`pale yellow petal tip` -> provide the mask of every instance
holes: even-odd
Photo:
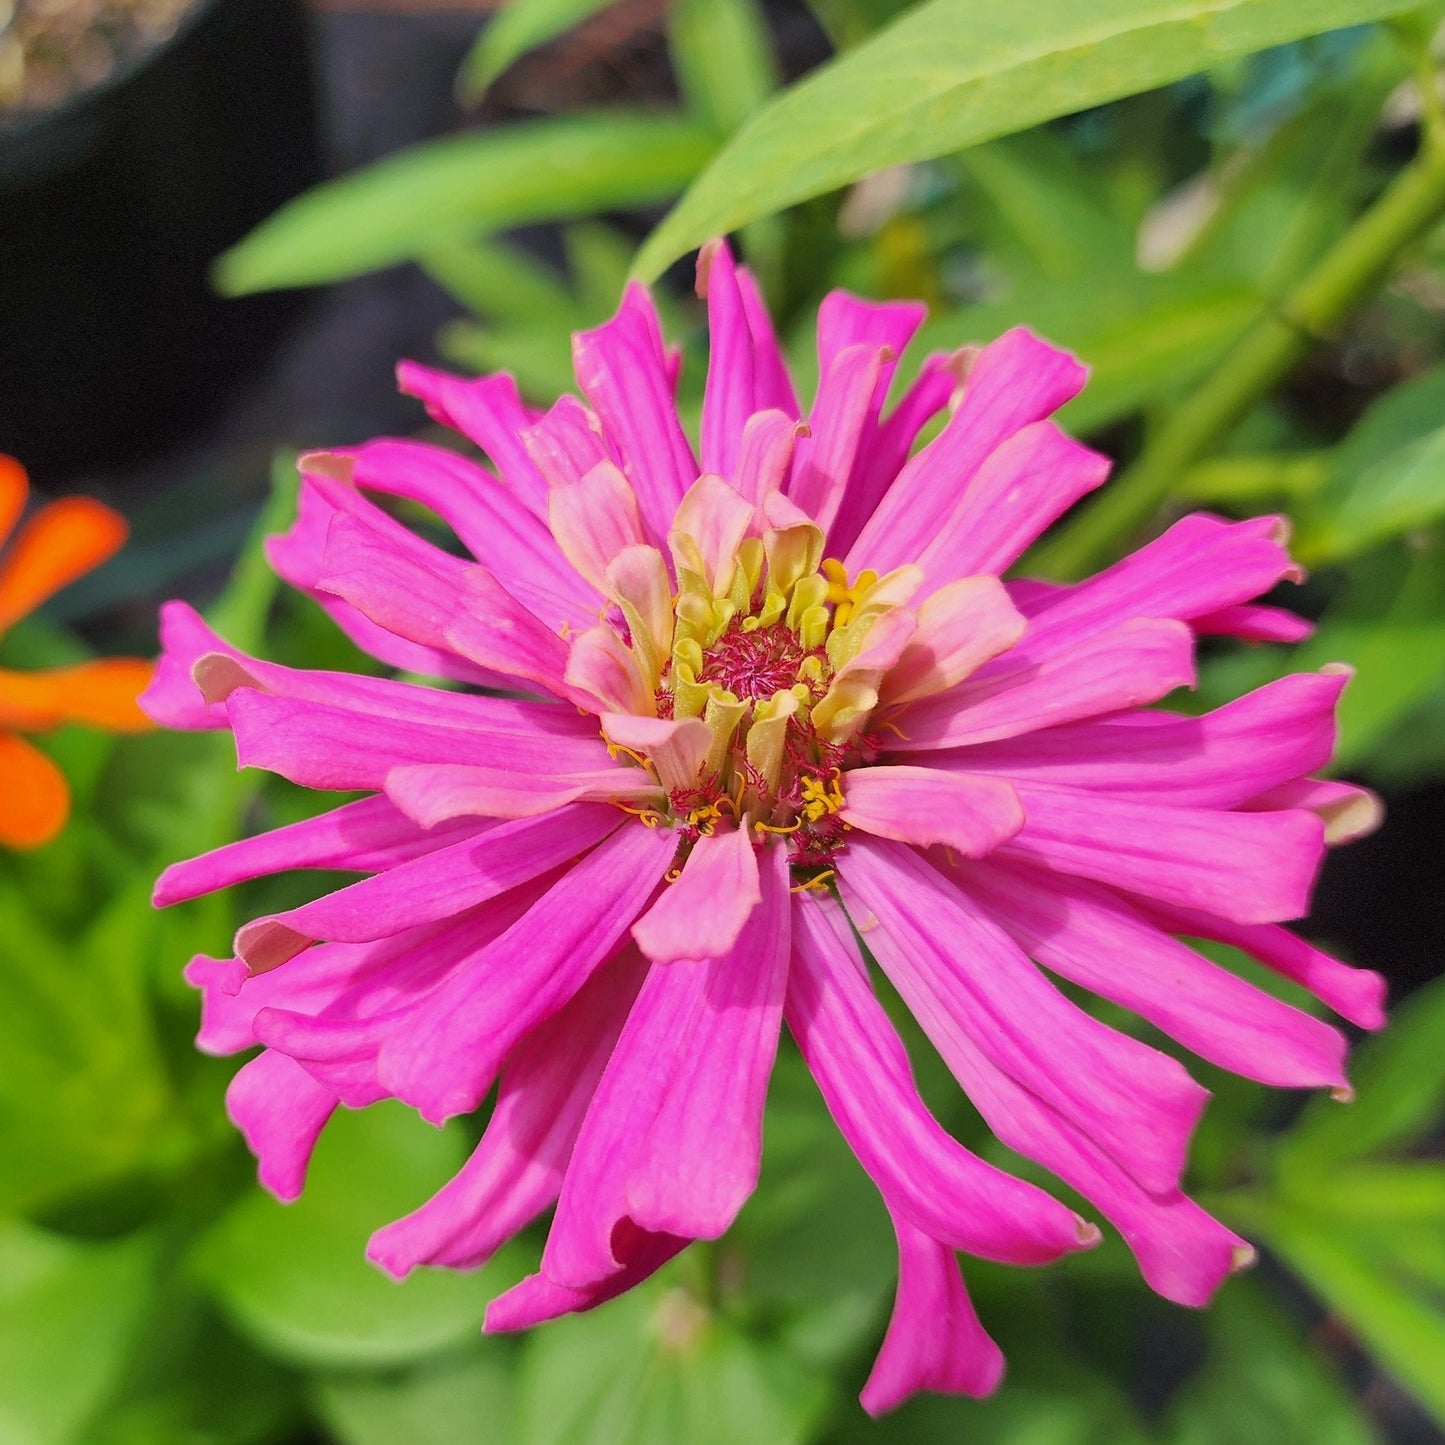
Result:
[[[304,475],[319,476],[349,484],[354,480],[355,459],[324,450],[303,452],[298,458],[298,470]]]
[[[1356,674],[1355,666],[1343,661],[1334,661],[1324,664],[1320,669],[1321,675],[1330,676],[1343,676],[1348,681],[1352,680]]]
[[[1358,793],[1320,811],[1325,824],[1325,842],[1334,845],[1350,842],[1369,835],[1376,831],[1384,820],[1384,806],[1378,795],[1362,788]]]
[[[695,293],[699,300],[707,299],[711,271],[715,260],[723,244],[722,238],[715,237],[705,243],[698,251],[695,274]]]
[[[262,689],[261,683],[234,658],[224,653],[208,653],[199,658],[191,669],[191,678],[208,704],[224,703],[235,690],[242,688]]]
[[[1080,1217],[1076,1216],[1076,1235],[1081,1248],[1092,1248],[1098,1245],[1102,1239],[1102,1234],[1097,1225]]]
[[[1356,1096],[1354,1088],[1347,1083],[1330,1088],[1330,1098],[1336,1102],[1346,1104],[1353,1102]]]
[[[1241,1243],[1233,1248],[1231,1258],[1231,1272],[1238,1273],[1251,1269],[1257,1264],[1258,1254],[1255,1248],[1247,1243]]]

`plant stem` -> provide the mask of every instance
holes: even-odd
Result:
[[[1433,126],[1424,130],[1419,153],[1289,295],[1262,313],[1222,362],[1156,432],[1133,465],[1054,538],[1039,547],[1031,560],[1044,575],[1071,580],[1114,557],[1118,541],[1143,525],[1183,472],[1219,442],[1287,373],[1313,341],[1328,336],[1378,287],[1402,250],[1445,213],[1445,144]]]

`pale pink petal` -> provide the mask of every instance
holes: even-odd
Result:
[[[740,827],[698,838],[677,879],[665,889],[649,911],[634,923],[632,933],[643,953],[658,963],[717,958],[730,952],[761,898],[758,861],[749,830]]]
[[[1048,870],[1090,878],[1167,903],[1204,910],[1239,923],[1275,922],[1304,916],[1323,851],[1323,829],[1317,817],[1300,810],[1253,813],[1170,806],[1078,789],[1020,781],[1017,785],[1027,819],[1023,830],[1003,847],[1007,855],[1038,864]]]
[[[469,380],[411,362],[401,362],[397,369],[399,389],[422,400],[433,418],[469,437],[494,463],[507,485],[536,516],[546,517],[546,485],[520,441],[520,434],[537,421],[536,415],[522,404],[515,382],[506,373]]]
[[[934,768],[886,765],[856,768],[844,774],[843,787],[846,804],[839,815],[844,822],[867,832],[921,846],[941,844],[971,858],[981,858],[1019,831],[1024,823],[1024,810],[1013,787],[1004,779],[945,772]]]
[[[1372,834],[1383,822],[1384,808],[1378,796],[1367,788],[1335,780],[1301,777],[1273,787],[1248,799],[1240,805],[1249,811],[1300,808],[1316,813],[1325,824],[1325,843],[1331,847]]]
[[[930,1037],[939,1029],[961,1029],[996,1065],[1091,1136],[1148,1189],[1159,1192],[1176,1188],[1186,1159],[1189,1137],[1208,1096],[1175,1059],[1108,1027],[1074,1005],[1040,973],[1003,931],[911,848],[881,839],[862,839],[851,845],[838,873],[844,905],[881,966]]]
[[[360,942],[384,938],[423,924],[442,921],[474,907],[544,873],[600,842],[621,824],[625,816],[603,804],[576,804],[540,817],[507,822],[291,910],[258,918],[242,926],[236,935],[235,952],[255,974],[286,961],[318,940]]]
[[[636,283],[629,285],[616,317],[600,327],[573,337],[574,364],[580,386],[592,404],[636,494],[651,542],[665,539],[678,503],[698,474],[698,467],[678,419],[657,317],[648,293]]]
[[[694,787],[712,741],[712,730],[700,719],[663,719],[607,712],[599,720],[607,737],[612,743],[644,755],[655,769],[662,784],[669,792]]]
[[[1344,1087],[1345,1039],[1329,1025],[1267,994],[1165,934],[1115,893],[1084,881],[992,861],[985,865],[953,870],[956,881],[1039,962],[1074,983],[1133,1011],[1202,1057],[1233,1072],[1278,1087]]]
[[[917,611],[917,629],[879,689],[879,705],[885,708],[942,692],[968,677],[979,667],[1014,645],[1021,638],[1027,624],[996,577],[976,576],[953,581],[933,592]]]
[[[1271,924],[1240,925],[1216,914],[1165,905],[1150,900],[1142,910],[1168,932],[1219,942],[1240,949],[1283,977],[1302,986],[1338,1014],[1363,1029],[1376,1030],[1385,1024],[1383,1005],[1386,992],[1386,981],[1377,973],[1345,964],[1284,928]]]
[[[729,954],[714,961],[685,1039],[676,1041],[681,1058],[660,1109],[630,1167],[626,1187],[628,1214],[643,1229],[693,1238],[720,1238],[756,1185],[762,1158],[763,1107],[778,1043],[790,948],[790,877],[786,851],[776,846],[765,849],[760,870],[761,898]]]
[[[874,1417],[895,1408],[920,1389],[980,1398],[991,1394],[1002,1380],[1005,1364],[1002,1352],[985,1331],[970,1301],[954,1252],[893,1211],[891,1215],[899,1252],[899,1277],[894,1307],[885,1338],[860,1397],[864,1409]]]
[[[1037,1265],[1098,1241],[1097,1231],[1044,1192],[991,1166],[968,1151],[942,1129],[919,1097],[904,1048],[853,955],[848,922],[830,899],[795,895],[793,925],[794,948],[784,1015],[836,1123],[891,1209],[948,1246],[1004,1262]]]
[[[749,417],[743,431],[739,453],[734,472],[722,474],[730,478],[737,493],[754,506],[760,506],[766,497],[781,487],[789,469],[798,437],[799,424],[784,411],[770,410],[758,412]]]
[[[557,774],[524,774],[502,768],[479,767],[456,764],[421,764],[396,766],[388,772],[384,785],[387,797],[410,818],[426,829],[447,825],[459,819],[532,819],[577,802],[614,802],[655,797],[659,791],[655,780],[636,768],[611,765],[588,772]]]
[[[972,362],[958,408],[940,435],[905,465],[845,557],[850,574],[870,566],[881,573],[917,559],[946,522],[959,495],[994,449],[1022,428],[1048,416],[1081,389],[1086,371],[1072,356],[1049,345],[1024,328],[1014,328],[982,350]]]
[[[461,1171],[419,1209],[374,1233],[367,1247],[369,1259],[401,1278],[419,1263],[465,1269],[479,1267],[504,1242],[555,1201],[583,1116],[642,982],[647,965],[631,948],[598,970],[564,1008],[526,1035],[502,1065],[497,1102],[481,1141]]]
[[[574,397],[564,394],[534,426],[522,433],[521,441],[550,488],[578,481],[603,460],[612,460],[596,417]]]
[[[611,626],[600,623],[570,640],[564,681],[578,704],[601,714],[626,714],[650,718],[655,712],[655,689],[638,656]]]
[[[636,498],[629,483],[615,463],[601,461],[578,481],[553,487],[549,497],[549,524],[558,546],[573,566],[599,592],[606,592],[606,568],[623,549],[645,542]]]
[[[313,1147],[338,1102],[335,1096],[291,1059],[268,1049],[247,1063],[234,1076],[226,1092],[226,1111],[257,1159],[259,1182],[281,1201],[291,1201],[300,1196]]]
[[[578,701],[564,679],[569,649],[565,640],[509,593],[485,568],[469,565],[459,575],[459,599],[454,599],[452,614],[443,631],[447,645],[478,666],[524,682],[536,683],[560,698]]]
[[[695,481],[679,504],[668,536],[673,556],[678,569],[695,566],[696,560],[701,560],[704,579],[715,594],[725,593],[733,575],[738,548],[754,521],[754,507],[720,477],[706,473]],[[695,545],[697,558],[683,544],[683,538]]]
[[[1136,619],[1039,661],[1029,652],[1029,637],[951,689],[903,707],[889,718],[894,736],[881,739],[889,749],[902,750],[949,748],[1007,738],[1155,701],[1178,686],[1194,685],[1193,637],[1186,625],[1172,621]]]
[[[930,587],[973,574],[1002,574],[1042,532],[1078,500],[1104,482],[1110,467],[1110,459],[1070,439],[1051,421],[1040,421],[1025,427],[1003,442],[978,468],[945,523],[916,559],[927,575]]]

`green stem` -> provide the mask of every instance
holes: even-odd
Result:
[[[1042,574],[1072,580],[1116,555],[1118,540],[1141,528],[1183,472],[1225,437],[1286,374],[1315,339],[1329,335],[1385,278],[1400,252],[1445,213],[1445,145],[1433,128],[1427,129],[1420,152],[1290,294],[1258,318],[1223,361],[1157,431],[1134,464],[1054,538],[1037,548],[1031,560]]]

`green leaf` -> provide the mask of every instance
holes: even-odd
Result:
[[[1357,1333],[1364,1346],[1440,1421],[1445,1423],[1445,1313],[1403,1262],[1395,1258],[1389,1231],[1370,1231],[1272,1202],[1259,1212],[1259,1225],[1269,1245],[1298,1273],[1313,1291]]]
[[[409,1372],[386,1376],[340,1375],[319,1380],[313,1390],[320,1414],[341,1445],[453,1445],[466,1441],[510,1441],[515,1350],[490,1338],[467,1351],[450,1355]]]
[[[526,1343],[518,1386],[518,1412],[512,1440],[515,1445],[567,1445],[583,1439],[592,1445],[732,1445],[741,1440],[783,1445],[806,1440],[826,1398],[822,1382],[774,1343],[753,1339],[668,1280],[677,1277],[674,1270],[594,1312],[563,1318],[536,1331]]]
[[[1296,553],[1310,565],[1347,559],[1397,534],[1426,525],[1445,515],[1445,427],[1440,424],[1445,412],[1445,367],[1436,368],[1391,391],[1371,409],[1335,452],[1329,476],[1303,517]]]
[[[506,1253],[481,1271],[464,1274],[422,1270],[399,1284],[366,1261],[363,1251],[371,1231],[417,1206],[459,1168],[467,1151],[459,1129],[438,1132],[398,1105],[383,1104],[359,1113],[340,1109],[320,1139],[303,1198],[284,1206],[257,1190],[243,1199],[198,1243],[195,1269],[238,1326],[261,1347],[292,1361],[335,1366],[384,1366],[411,1362],[433,1351],[465,1341],[479,1329],[487,1301],[517,1277]]]
[[[732,133],[765,103],[778,84],[765,18],[754,0],[675,0],[669,15],[669,38],[674,67],[689,113],[724,136]]]
[[[1204,1316],[1209,1339],[1209,1354],[1203,1370],[1188,1382],[1170,1405],[1169,1445],[1276,1445],[1283,1441],[1309,1440],[1314,1445],[1371,1445],[1375,1435],[1360,1415],[1346,1387],[1303,1340],[1287,1314],[1251,1279],[1232,1280]]]
[[[677,117],[621,108],[538,120],[428,142],[367,169],[329,182],[290,202],[217,261],[216,284],[228,295],[328,282],[429,254],[462,240],[529,223],[577,218],[605,210],[652,204],[674,195],[702,167],[718,143],[710,129]]]
[[[1341,731],[1333,765],[1344,770],[1360,765],[1431,692],[1445,673],[1445,568],[1441,564],[1442,539],[1429,536],[1416,545],[1388,547],[1359,561],[1352,569],[1343,595],[1327,610],[1314,637],[1288,659],[1291,671],[1313,670],[1331,662],[1345,661],[1356,670],[1356,677],[1341,699],[1337,714]]]
[[[88,1438],[80,1433],[90,1415],[122,1378],[129,1357],[152,1306],[157,1240],[137,1235],[119,1242],[79,1243],[15,1221],[0,1221],[0,1402],[0,1445],[60,1445]]]
[[[926,0],[872,38],[821,68],[780,96],[733,138],[644,245],[636,265],[638,275],[653,278],[674,258],[710,237],[844,185],[878,169],[939,156],[1117,98],[1155,88],[1246,53],[1318,32],[1371,20],[1408,8],[1401,0],[1325,0],[1306,8],[1291,0],[1106,0],[1084,7],[1067,0],[1022,0],[1010,5],[982,6],[975,0]]]
[[[471,103],[478,101],[495,79],[526,53],[561,35],[612,4],[616,0],[511,0],[494,10],[460,68],[456,87],[460,100]]]
[[[570,315],[575,303],[563,280],[549,267],[516,247],[499,242],[473,240],[435,249],[419,257],[419,265],[456,300],[478,316],[541,324],[551,315]]]
[[[1445,980],[1438,980],[1414,993],[1393,1009],[1389,1028],[1363,1045],[1356,1054],[1351,1072],[1357,1098],[1345,1107],[1324,1097],[1311,1102],[1296,1126],[1280,1143],[1276,1155],[1281,1176],[1303,1181],[1301,1188],[1312,1188],[1314,1180],[1334,1173],[1341,1163],[1406,1145],[1424,1136],[1445,1112],[1445,1048]]]

